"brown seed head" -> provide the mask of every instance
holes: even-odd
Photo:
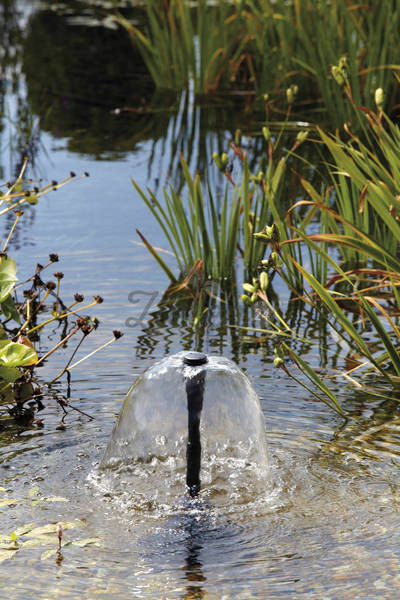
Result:
[[[16,216],[21,217],[24,213],[24,211],[22,210],[15,210],[14,212]]]
[[[57,262],[59,261],[59,257],[57,253],[50,253],[49,256],[49,258],[52,263]]]
[[[59,280],[61,280],[64,276],[65,275],[61,272],[58,272],[54,273],[54,276]]]
[[[55,282],[54,282],[50,280],[51,281],[46,282],[46,288],[49,290],[53,290],[57,287],[56,286]]]
[[[76,293],[74,296],[75,301],[79,303],[83,301],[84,300],[84,296],[82,294]]]
[[[103,299],[102,297],[97,295],[93,297],[94,301],[99,304],[103,303]]]
[[[118,330],[114,330],[113,333],[113,334],[116,340],[117,339],[118,339],[123,336],[123,333],[122,332]]]
[[[89,334],[90,334],[93,329],[88,325],[85,325],[80,328],[82,332],[85,336]]]

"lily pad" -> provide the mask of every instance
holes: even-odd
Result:
[[[49,533],[56,533],[57,531],[58,523],[53,523],[42,526],[36,527],[26,534],[28,538],[29,537],[37,537]],[[74,522],[61,522],[63,530],[87,526],[86,523],[82,521],[76,521]]]

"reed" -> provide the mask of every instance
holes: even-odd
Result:
[[[147,25],[143,28],[135,26],[121,14],[115,15],[115,20],[128,31],[133,44],[138,47],[157,87],[178,90],[190,87],[195,93],[206,93],[229,86],[231,80],[235,78],[243,59],[242,54],[247,42],[240,16],[245,3],[241,0],[228,1],[222,0],[212,5],[206,0],[199,0],[193,5],[185,0],[173,0],[166,2],[159,0],[148,0],[145,5]]]
[[[400,23],[400,7],[390,0],[378,3],[368,0],[362,4],[352,4],[344,0],[334,0],[328,4],[305,1],[286,2],[282,0],[235,0],[231,2],[224,0],[213,3],[202,0],[192,3],[187,0],[150,0],[144,5],[146,16],[144,25],[135,25],[119,13],[114,19],[128,31],[132,41],[140,50],[157,87],[177,90],[190,89],[197,93],[208,93],[223,89],[247,90],[260,96],[266,92],[281,98],[278,109],[282,110],[285,91],[295,79],[300,86],[300,100],[324,115],[334,127],[342,127],[343,123],[354,116],[353,105],[363,105],[373,109],[373,95],[376,88],[386,89],[386,107],[391,109],[396,104],[397,88],[393,73],[400,70],[400,51],[397,40]]]

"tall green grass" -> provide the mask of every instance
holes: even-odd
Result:
[[[191,87],[195,93],[208,93],[220,88],[229,87],[231,79],[235,79],[243,58],[242,54],[247,42],[240,15],[245,4],[243,0],[220,0],[213,5],[205,0],[199,0],[193,4],[185,0],[172,0],[168,2],[161,0],[147,0],[145,4],[147,23],[144,27],[135,26],[119,13],[115,18],[128,32],[132,41],[140,50],[152,77],[158,87],[179,90]]]
[[[333,160],[329,167],[329,178],[332,183],[319,193],[308,181],[302,181],[309,199],[297,201],[288,213],[295,213],[307,206],[307,213],[291,223],[292,237],[276,242],[267,239],[274,253],[277,249],[283,258],[290,261],[303,281],[304,291],[300,300],[309,304],[321,313],[322,318],[328,319],[335,338],[345,350],[345,357],[353,362],[353,367],[338,374],[367,391],[369,387],[362,378],[357,377],[358,372],[373,372],[375,379],[395,387],[400,383],[400,330],[398,319],[400,312],[400,226],[399,205],[400,129],[378,108],[377,113],[361,107],[359,118],[365,120],[363,140],[351,134],[348,141],[344,142],[337,136],[330,136],[319,130],[321,139],[329,150]],[[338,409],[322,378],[285,342],[282,347],[310,382],[324,392],[323,399],[333,408]],[[285,246],[298,246],[308,250],[311,261],[307,268],[302,260],[297,260],[294,252],[284,255]],[[276,359],[276,364],[292,376],[292,372],[286,369],[282,351]],[[261,290],[257,290],[258,296],[270,307],[267,295]],[[291,283],[282,267],[275,267],[287,283]],[[320,231],[315,232],[316,217],[320,224]]]
[[[115,19],[128,31],[133,44],[137,45],[157,87],[178,90],[190,88],[197,93],[207,93],[219,90],[246,90],[261,95],[267,92],[275,98],[284,98],[284,91],[294,82],[300,86],[299,98],[304,105],[324,112],[332,125],[341,127],[345,121],[354,116],[352,105],[362,105],[372,108],[374,90],[379,87],[386,89],[386,107],[393,107],[398,96],[394,72],[400,71],[400,48],[397,41],[400,24],[400,6],[391,0],[376,2],[369,0],[358,4],[340,0],[329,2],[270,0],[220,0],[215,3],[199,0],[193,3],[186,0],[147,0],[145,4],[146,24],[135,25],[119,13]]]
[[[214,154],[214,161],[227,180],[222,193],[215,193],[207,183],[202,185],[199,174],[191,175],[185,159],[181,156],[181,165],[186,189],[179,193],[171,186],[163,191],[162,200],[150,190],[144,191],[133,181],[135,189],[157,221],[164,235],[178,267],[178,273],[174,274],[157,249],[140,233],[143,242],[172,282],[177,283],[187,277],[188,273],[217,281],[235,282],[237,266],[241,263],[247,276],[253,276],[265,254],[265,246],[258,243],[254,234],[272,222],[278,222],[281,234],[285,239],[290,235],[287,226],[280,222],[281,207],[284,203],[282,196],[282,184],[286,172],[288,159],[301,142],[297,139],[291,149],[283,154],[279,151],[279,140],[269,140],[268,161],[262,156],[256,176],[251,173],[246,153],[239,145],[232,144],[232,158],[237,166],[237,172],[231,174],[227,153]]]

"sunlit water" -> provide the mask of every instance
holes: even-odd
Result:
[[[163,145],[142,138],[134,148],[106,158],[80,148],[80,138],[90,130],[63,137],[61,112],[59,137],[43,132],[37,166],[42,177],[60,179],[71,170],[90,172],[90,178],[61,190],[27,211],[27,226],[18,230],[11,252],[21,266],[21,280],[53,250],[62,257],[57,269],[64,270],[63,298],[80,291],[88,297],[99,292],[106,300],[97,310],[102,327],[87,340],[87,352],[110,338],[112,329],[123,329],[126,336],[76,369],[71,381],[71,403],[95,417],[93,421],[71,410],[66,417],[52,398],[45,399],[44,426],[17,427],[4,410],[0,440],[1,497],[15,498],[15,505],[0,506],[0,532],[8,534],[23,524],[83,520],[87,526],[64,532],[71,539],[98,537],[100,546],[65,546],[62,563],[53,557],[41,560],[43,548],[23,548],[11,559],[0,563],[0,597],[9,599],[104,598],[194,599],[337,598],[397,598],[400,594],[400,489],[399,484],[400,412],[396,400],[365,397],[339,380],[331,383],[353,418],[346,422],[309,396],[273,366],[273,346],[269,340],[259,346],[245,342],[237,330],[228,327],[217,310],[205,317],[200,334],[193,331],[191,320],[172,309],[157,312],[156,307],[168,282],[137,240],[136,227],[161,244],[158,229],[129,184],[131,174],[143,185],[149,184],[148,164],[153,151],[153,165],[166,161],[174,130],[172,126]],[[256,473],[244,490],[240,458],[220,461],[221,480],[231,473],[229,493],[206,483],[198,499],[189,499],[184,484],[182,463],[167,458],[132,464],[131,473],[116,493],[98,470],[127,390],[154,362],[174,353],[195,348],[234,360],[250,379],[260,397],[269,459],[268,482]],[[41,367],[43,382],[53,377],[64,365],[72,346]],[[69,502],[33,502],[29,492],[36,485],[43,497],[62,496]],[[128,300],[134,290],[156,294],[148,310],[142,315],[150,296],[139,296],[137,305]],[[49,339],[42,339],[41,353],[60,339],[56,327]],[[125,135],[134,136],[138,121],[124,120]],[[311,346],[302,348],[311,362],[318,365],[319,357]],[[307,335],[311,341],[318,340],[318,328],[310,321]],[[135,328],[124,325],[130,317],[140,318]],[[109,149],[112,144],[106,136],[96,141]],[[65,383],[58,383],[54,392],[65,393]],[[3,150],[3,167],[9,177],[6,155]],[[3,148],[7,142],[8,128],[3,131]]]

